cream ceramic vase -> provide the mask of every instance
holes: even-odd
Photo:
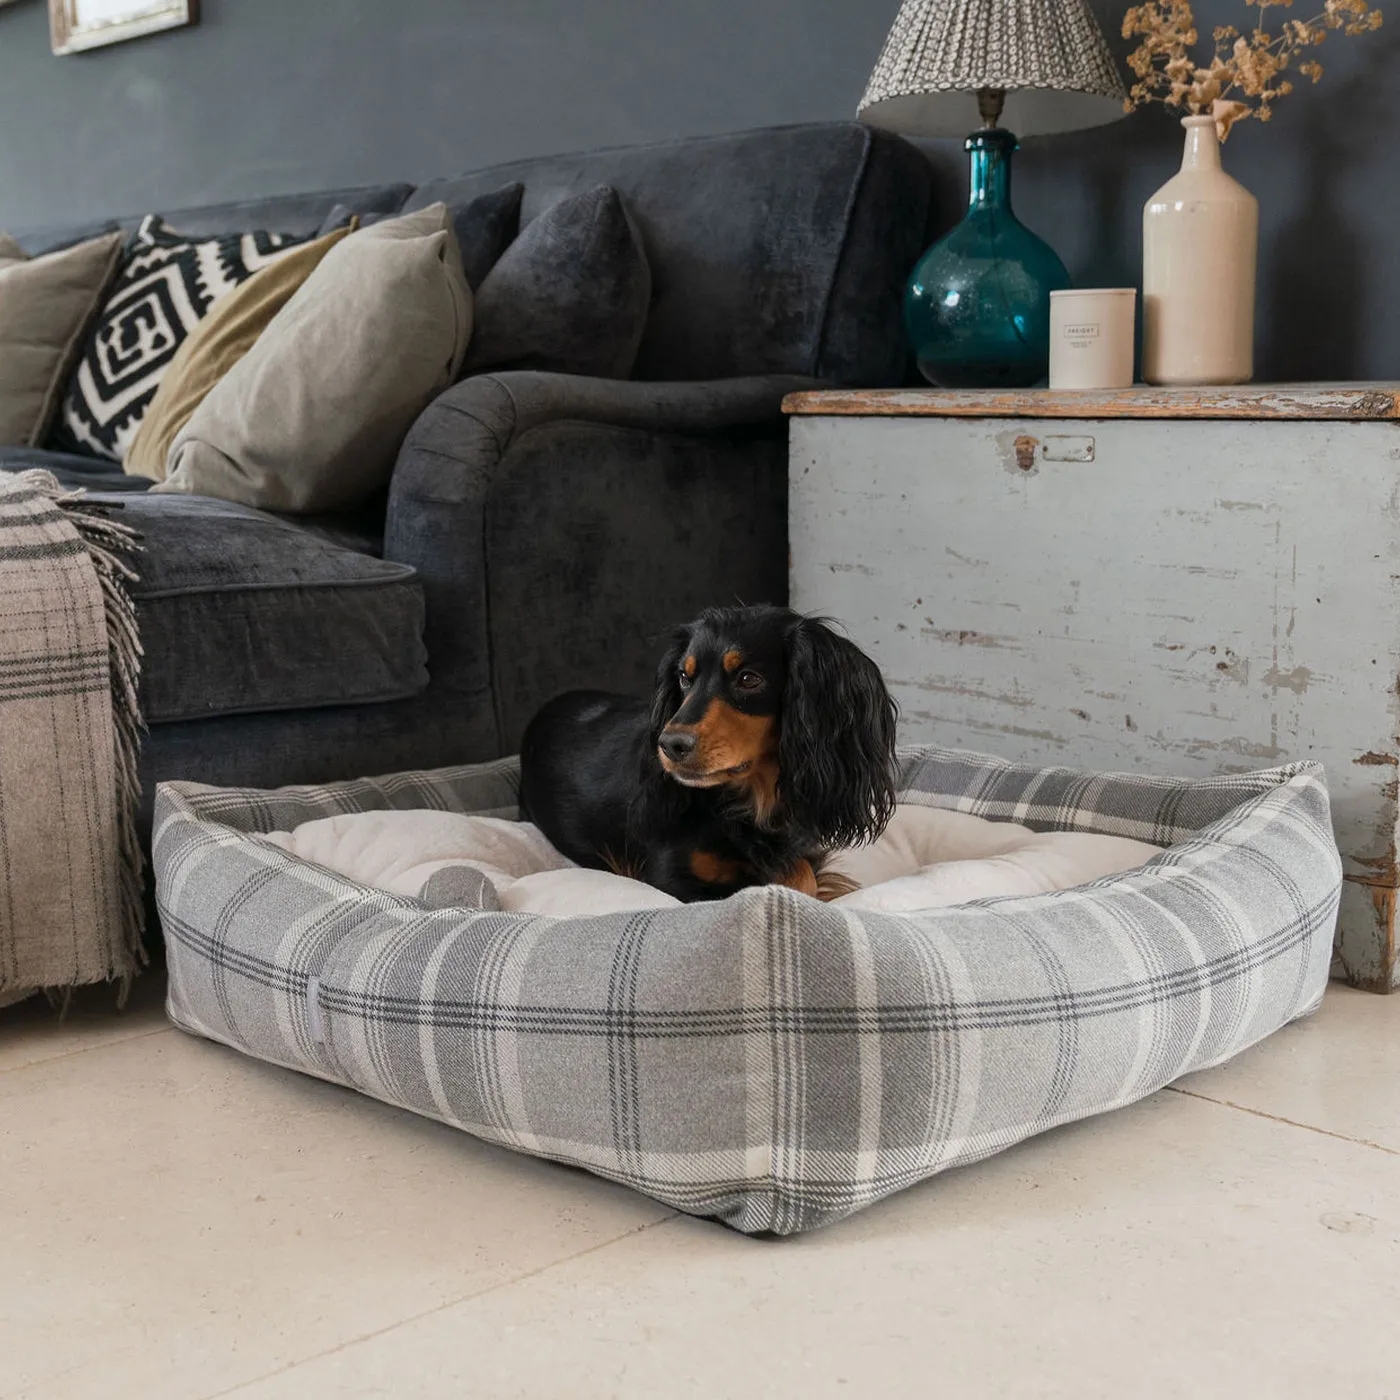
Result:
[[[1213,116],[1184,117],[1185,147],[1180,171],[1148,200],[1143,215],[1143,325],[1142,374],[1147,383],[1166,385],[1234,384],[1248,382],[1253,376],[1253,333],[1258,217],[1258,200],[1223,170]]]

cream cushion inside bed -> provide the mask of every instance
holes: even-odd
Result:
[[[496,889],[501,909],[564,917],[676,906],[680,901],[646,884],[606,872],[580,868],[559,853],[533,824],[486,816],[411,810],[345,814],[303,823],[290,832],[272,832],[265,838],[300,859],[311,861],[367,885],[408,896],[418,896],[434,873],[464,864],[486,875]],[[951,906],[985,898],[1034,895],[1077,886],[1142,865],[1161,852],[1158,846],[1118,837],[1072,832],[1035,833],[1024,826],[916,804],[901,804],[882,836],[870,846],[839,852],[828,864],[862,886],[834,903],[859,908],[900,911]]]

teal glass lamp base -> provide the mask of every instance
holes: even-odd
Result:
[[[1048,372],[1050,292],[1070,286],[1067,270],[1051,248],[1016,219],[1010,205],[1010,162],[1017,143],[1011,132],[989,127],[969,136],[965,144],[971,155],[971,193],[966,218],[924,254],[909,280],[904,301],[904,326],[920,371],[929,382],[944,388],[1025,387],[1043,380]]]

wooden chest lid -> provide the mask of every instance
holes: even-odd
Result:
[[[1303,383],[1181,388],[1138,386],[1129,389],[1088,391],[1036,389],[983,390],[902,389],[806,391],[787,395],[782,406],[789,415],[1115,419],[1229,419],[1378,421],[1400,419],[1400,382],[1340,383]]]

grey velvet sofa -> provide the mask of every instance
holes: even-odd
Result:
[[[779,404],[785,392],[820,381],[857,385],[900,384],[906,374],[898,312],[904,280],[928,237],[934,206],[930,167],[911,145],[852,123],[794,127],[514,163],[452,179],[292,196],[164,213],[174,228],[199,235],[254,228],[306,235],[337,202],[357,212],[408,210],[524,182],[522,224],[565,194],[605,182],[621,190],[642,232],[654,277],[653,302],[634,380],[618,382],[519,371],[463,379],[425,410],[403,444],[386,498],[348,518],[285,518],[197,496],[145,495],[145,484],[99,461],[31,449],[0,449],[0,470],[44,465],[111,502],[144,537],[137,600],[146,654],[142,691],[148,730],[142,761],[147,812],[156,781],[173,778],[264,787],[479,760],[513,751],[532,709],[556,691],[581,684],[645,692],[664,631],[711,602],[783,600],[786,592],[786,431]],[[19,236],[31,254],[70,242],[90,229],[64,227]]]

